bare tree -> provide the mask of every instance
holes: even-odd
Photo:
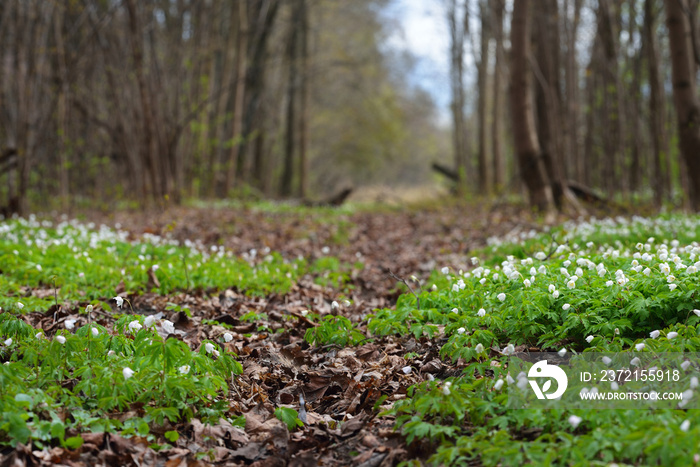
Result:
[[[652,0],[645,0],[644,7],[644,38],[649,86],[649,126],[652,144],[651,164],[649,164],[650,178],[656,206],[660,206],[666,196],[667,187],[665,181],[663,161],[669,158],[665,118],[666,113],[663,109],[662,81],[659,66],[659,53],[656,32],[656,2]]]
[[[467,185],[467,172],[468,160],[464,109],[465,105],[464,84],[464,46],[468,25],[468,7],[455,0],[447,0],[447,14],[450,36],[450,77],[452,100],[451,105],[453,128],[453,148],[456,172],[458,177],[458,190],[462,193],[466,193]]]
[[[67,56],[64,38],[64,19],[66,15],[66,7],[59,7],[55,8],[53,26],[58,68],[59,86],[57,108],[57,128],[58,132],[57,157],[59,188],[59,197],[61,208],[65,211],[68,207],[69,186],[68,173],[68,163],[65,156],[68,136],[69,105],[70,101],[70,87],[67,60]]]
[[[503,116],[503,83],[504,69],[506,66],[504,54],[503,37],[503,20],[505,5],[505,0],[490,0],[492,11],[493,35],[495,43],[495,57],[493,87],[493,111],[491,133],[492,141],[493,165],[492,170],[494,187],[498,190],[502,188],[505,182],[505,167],[502,142],[503,136],[502,122]]]
[[[605,187],[608,194],[613,194],[620,187],[624,192],[627,182],[624,170],[620,170],[624,161],[622,155],[623,133],[622,90],[619,69],[619,37],[618,18],[621,7],[619,3],[608,0],[600,0],[598,11],[598,33],[601,39],[602,51],[602,73],[604,97],[603,102],[603,113],[606,130],[603,135],[604,154],[603,173]]]
[[[30,175],[42,155],[46,161],[52,122],[51,118],[56,101],[51,92],[51,64],[47,52],[50,48],[51,27],[55,17],[54,2],[27,1],[25,2],[11,2],[3,6],[0,31],[3,36],[4,51],[0,84],[2,88],[2,119],[0,127],[4,141],[3,153],[8,154],[7,149],[17,156],[16,171],[11,171],[8,176],[9,205],[20,214],[27,214],[29,207],[27,198],[30,188]],[[37,54],[37,50],[45,52]]]
[[[292,193],[292,186],[295,166],[294,162],[295,149],[297,149],[296,141],[297,133],[297,119],[296,108],[299,83],[298,60],[299,47],[298,46],[300,19],[301,8],[299,0],[297,0],[292,5],[291,19],[289,27],[289,35],[287,39],[287,51],[286,58],[288,66],[286,105],[285,142],[284,149],[283,168],[280,186],[280,194],[284,197],[289,197]]]
[[[625,143],[628,147],[630,156],[629,173],[629,188],[632,193],[637,193],[641,185],[642,167],[642,162],[641,105],[643,99],[641,90],[643,51],[627,44],[628,51],[626,55],[630,56],[631,65],[628,65],[632,71],[632,78],[627,93],[626,120],[629,122],[627,136]],[[636,15],[628,15],[628,38],[641,37],[643,34],[643,26],[637,24]],[[637,0],[629,0],[628,7],[630,11],[637,11]]]
[[[158,154],[156,120],[154,115],[152,95],[146,81],[146,74],[143,53],[143,44],[141,18],[134,0],[126,0],[126,6],[128,14],[129,38],[134,69],[134,73],[137,81],[140,101],[143,130],[143,139],[140,150],[141,159],[145,161],[146,176],[150,184],[149,193],[167,194],[167,190],[164,185],[163,175]]]
[[[229,151],[225,151],[225,155],[221,165],[224,176],[222,185],[219,191],[219,196],[227,196],[236,181],[236,173],[242,145],[242,130],[246,83],[248,32],[248,15],[247,2],[237,2],[232,5],[232,17],[231,26],[235,26],[235,36],[233,33],[231,38],[235,37],[235,49],[231,47],[235,53],[233,87],[233,97],[231,135]]]
[[[562,43],[566,45],[564,61],[565,91],[565,101],[562,110],[563,149],[566,155],[567,169],[570,177],[580,182],[583,182],[583,174],[585,170],[583,157],[581,157],[579,141],[579,126],[580,112],[578,76],[579,72],[577,46],[582,4],[583,0],[573,0],[572,6],[569,0],[565,0],[563,9],[564,37]],[[569,10],[570,5],[573,10],[570,20]]]
[[[560,137],[561,131],[559,118],[561,98],[559,76],[559,50],[558,15],[557,0],[540,0],[534,4],[536,23],[535,34],[536,50],[534,66],[536,80],[535,89],[537,116],[537,132],[542,153],[541,154],[551,185],[555,204],[558,208],[562,208],[562,198],[566,182],[563,164],[563,154]]]
[[[479,127],[478,140],[478,154],[477,161],[480,193],[487,194],[491,191],[490,181],[491,181],[489,161],[487,144],[488,138],[488,121],[487,106],[489,67],[489,45],[491,37],[491,31],[488,5],[482,0],[479,5],[481,27],[480,42],[480,53],[478,63],[478,123]]]
[[[696,211],[700,210],[700,144],[700,108],[697,96],[693,60],[693,51],[691,37],[691,30],[688,18],[684,13],[688,6],[687,0],[665,0],[667,23],[671,53],[674,103],[675,107],[679,134],[679,146],[686,165],[690,183],[690,190],[689,197],[692,208]]]
[[[298,196],[302,199],[306,199],[309,194],[309,157],[308,153],[309,147],[309,103],[310,96],[309,89],[311,78],[310,72],[309,41],[310,37],[309,24],[309,9],[308,0],[299,0],[300,3],[299,8],[300,31],[299,31],[301,70],[299,78],[300,93],[299,132],[298,144],[299,160],[299,187]]]
[[[240,152],[242,156],[238,158],[238,174],[240,179],[251,181],[255,180],[255,165],[259,167],[264,156],[265,131],[262,112],[265,86],[266,66],[269,55],[268,44],[273,32],[273,28],[280,4],[280,0],[257,0],[250,3],[252,19],[249,31],[248,54],[248,66],[246,76],[246,105],[243,114],[242,137]]]
[[[531,6],[530,0],[520,0],[514,3],[511,27],[511,111],[513,123],[514,143],[521,177],[527,189],[531,205],[551,215],[554,208],[554,202],[551,188],[541,156],[539,142],[535,126],[531,87],[530,50]]]
[[[307,198],[312,184],[316,190],[335,191],[339,183],[387,180],[391,175],[382,168],[407,161],[393,178],[416,176],[413,167],[425,166],[425,154],[437,157],[446,152],[444,135],[436,128],[430,95],[404,84],[393,66],[409,68],[410,59],[399,61],[380,48],[387,26],[377,8],[385,0],[322,0],[172,1],[168,0],[105,2],[86,0],[75,2],[41,2],[37,0],[7,0],[0,3],[0,173],[1,194],[13,199],[36,193],[69,206],[72,197],[129,199],[162,203],[185,196],[226,196],[232,189],[249,188],[255,193],[279,195],[279,181],[287,194]],[[505,171],[502,91],[508,66],[503,56],[505,0],[445,0],[452,39],[453,151],[461,192],[469,185],[503,185]],[[481,121],[468,117],[465,90],[465,46],[471,14],[480,14],[482,41],[470,44],[480,66],[478,105]],[[472,127],[479,136],[479,159],[471,160],[468,138]],[[100,175],[110,173],[117,183],[101,183]],[[293,12],[295,29],[286,28]],[[347,24],[347,14],[354,15],[354,24]]]

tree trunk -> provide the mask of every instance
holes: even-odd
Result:
[[[5,78],[10,81],[10,94],[6,96],[13,105],[11,109],[3,104],[3,113],[10,114],[11,126],[3,129],[10,146],[17,149],[17,185],[16,197],[9,199],[9,203],[21,217],[29,213],[29,196],[31,174],[39,161],[37,157],[41,143],[45,143],[51,127],[50,123],[54,112],[53,101],[49,92],[52,77],[50,67],[50,58],[47,52],[53,46],[49,40],[55,4],[50,2],[40,2],[36,4],[30,4],[26,2],[13,2],[16,16],[21,19],[13,24],[14,30],[8,36],[12,37],[9,51],[14,69],[9,73],[5,72]],[[4,67],[10,65],[5,62]]]
[[[558,75],[559,69],[558,63],[559,45],[557,0],[539,0],[534,4],[537,21],[537,25],[535,33],[537,48],[535,68],[536,83],[535,88],[537,115],[537,133],[540,144],[541,155],[552,189],[552,193],[556,207],[561,210],[566,180],[563,165],[563,153],[561,149],[560,136],[561,130],[559,124],[561,99]]]
[[[464,5],[464,21],[458,21],[459,9],[457,0],[449,0],[448,5],[448,10],[447,14],[450,33],[450,50],[451,54],[450,69],[452,101],[451,106],[453,121],[453,147],[455,167],[459,177],[459,181],[457,185],[458,191],[462,196],[467,192],[467,155],[466,132],[464,114],[464,106],[465,102],[463,80],[463,69],[464,47],[465,28],[468,23],[467,14],[468,9]]]
[[[192,180],[191,195],[205,196],[207,189],[206,167],[202,159],[201,153],[197,150],[199,137],[192,129],[185,133],[182,148],[183,153],[189,155],[188,173],[187,177]],[[196,47],[185,47],[184,40],[182,46],[185,50],[184,61],[191,64],[186,69],[184,81],[191,84],[183,91],[188,110],[196,105],[200,101],[201,85],[199,85],[199,78],[202,74],[203,61],[200,57]],[[207,28],[200,26],[203,21],[205,2],[195,2],[189,12],[189,21],[192,25],[191,43],[202,44],[205,40],[205,36],[208,32]],[[181,10],[179,21],[180,29],[179,34],[180,38],[186,34],[186,22],[185,11]],[[194,193],[195,184],[198,184],[198,192]],[[195,120],[199,118],[198,113],[193,119]]]
[[[299,129],[299,146],[298,151],[299,169],[299,190],[298,194],[301,199],[306,199],[309,194],[309,159],[308,155],[309,139],[309,100],[310,96],[309,89],[310,76],[309,57],[309,6],[306,0],[299,0],[301,10],[299,14],[301,23],[300,28],[301,67],[300,82],[300,104]]]
[[[700,110],[696,89],[690,30],[687,17],[684,12],[688,5],[686,0],[665,0],[672,65],[673,91],[679,135],[680,151],[685,161],[690,184],[688,196],[692,208],[696,211],[700,210]]]
[[[627,181],[624,171],[617,173],[618,168],[622,169],[623,161],[622,147],[623,135],[623,117],[621,101],[622,88],[620,77],[618,60],[619,52],[618,39],[619,31],[617,27],[620,5],[609,0],[600,0],[598,15],[598,33],[601,39],[603,48],[603,78],[604,94],[603,105],[606,131],[604,133],[603,144],[605,149],[604,170],[604,178],[606,190],[609,196],[620,190],[626,191]]]
[[[700,69],[700,0],[688,0],[688,4],[687,15],[689,20],[690,32],[691,36],[692,50],[695,74],[697,74]]]
[[[487,115],[487,97],[489,66],[489,48],[490,34],[488,7],[483,1],[479,3],[481,22],[480,53],[480,58],[478,66],[478,112],[479,132],[478,173],[479,177],[478,184],[481,194],[489,194],[491,190],[490,181],[489,159],[487,151],[487,124],[488,120]]]
[[[144,167],[147,162],[137,153],[140,146],[138,133],[132,128],[144,126],[132,116],[139,114],[136,110],[130,107],[132,99],[123,98],[129,96],[127,88],[119,81],[118,70],[109,64],[109,57],[114,52],[111,47],[114,46],[100,26],[100,19],[96,10],[92,10],[87,14],[99,48],[103,70],[107,85],[105,89],[113,106],[112,117],[109,121],[100,121],[99,117],[90,114],[88,110],[78,101],[74,102],[78,110],[108,132],[113,144],[112,150],[117,154],[115,158],[126,166],[123,170],[116,174],[117,178],[122,177],[129,181],[128,188],[135,193],[138,198],[142,200],[147,199],[147,172]],[[131,177],[125,176],[132,173]]]
[[[565,97],[566,101],[562,108],[564,130],[563,139],[563,147],[567,157],[567,166],[570,177],[582,183],[586,166],[579,147],[579,124],[580,110],[579,106],[578,63],[576,46],[578,37],[578,29],[580,22],[580,14],[582,6],[582,0],[573,0],[574,15],[570,23],[568,17],[564,20],[566,49],[565,64]],[[568,2],[565,2],[565,15],[568,9]]]
[[[57,114],[58,144],[56,150],[58,170],[59,188],[59,200],[62,211],[66,211],[68,207],[69,186],[68,175],[68,164],[66,160],[68,121],[68,107],[70,100],[70,92],[68,72],[66,60],[66,53],[65,44],[63,38],[63,22],[66,6],[58,7],[54,13],[54,35],[56,46],[56,52],[58,65],[59,85],[57,109]]]
[[[638,192],[641,185],[641,180],[642,166],[641,162],[642,156],[642,144],[640,127],[641,103],[643,99],[641,91],[641,82],[642,70],[641,72],[642,58],[640,54],[632,58],[633,62],[633,74],[631,90],[631,124],[629,125],[630,131],[630,138],[627,139],[630,146],[631,160],[629,170],[629,187],[632,193]]]
[[[511,110],[513,123],[514,143],[521,177],[527,189],[531,205],[542,211],[552,214],[553,208],[553,198],[550,184],[541,157],[541,153],[534,122],[533,107],[531,89],[531,72],[529,64],[530,54],[530,16],[531,4],[530,0],[519,0],[514,2],[511,29]]]
[[[268,55],[267,47],[273,29],[273,25],[280,5],[280,0],[262,0],[255,3],[252,19],[254,27],[250,29],[250,38],[248,50],[249,65],[246,71],[246,109],[243,114],[242,137],[239,150],[238,167],[238,175],[250,184],[255,180],[254,167],[256,163],[255,158],[264,156],[256,148],[264,147],[264,144],[256,145],[250,139],[261,137],[264,132],[262,119],[260,113],[265,85],[265,67]]]
[[[243,117],[246,81],[247,54],[248,34],[248,16],[246,2],[242,1],[237,3],[238,9],[238,35],[236,57],[236,71],[234,105],[232,139],[232,143],[226,168],[226,177],[224,187],[222,191],[225,197],[235,185],[236,171],[241,152],[240,151],[243,145],[242,136]]]
[[[493,85],[493,110],[491,134],[492,140],[493,164],[492,170],[493,176],[493,183],[496,190],[502,189],[505,182],[505,166],[503,157],[502,138],[502,128],[501,121],[503,117],[503,84],[502,77],[505,64],[503,41],[503,18],[505,6],[505,0],[491,0],[492,7],[493,31],[496,46]]]
[[[288,78],[287,84],[286,109],[286,122],[283,169],[280,187],[280,195],[283,197],[289,197],[292,193],[292,187],[294,171],[294,156],[296,133],[296,108],[298,76],[297,65],[297,55],[298,49],[297,44],[299,24],[299,6],[297,1],[292,4],[292,12],[290,28],[287,46]]]
[[[225,197],[227,192],[225,188],[230,150],[229,145],[233,137],[230,133],[232,126],[229,121],[229,116],[233,115],[233,97],[235,93],[236,56],[238,40],[238,15],[239,3],[245,2],[225,2],[218,4],[219,8],[215,10],[214,14],[218,14],[217,22],[221,24],[219,28],[220,32],[216,46],[216,53],[219,58],[220,79],[218,85],[216,102],[214,106],[216,118],[214,122],[216,131],[215,136],[216,146],[213,150],[215,171],[213,187],[216,197]]]
[[[637,193],[641,185],[642,159],[642,137],[640,129],[641,127],[641,103],[643,100],[641,89],[643,51],[639,51],[631,58],[633,74],[631,85],[629,89],[629,104],[627,109],[628,115],[627,120],[631,122],[628,126],[629,131],[627,141],[630,147],[630,152],[631,158],[629,170],[629,188],[632,193]],[[639,31],[639,37],[643,36],[643,26],[637,24],[636,17],[633,14],[629,21],[629,37],[634,37],[636,32]],[[630,0],[629,5],[630,11],[637,11],[637,4],[636,0]]]
[[[212,53],[214,44],[217,38],[216,22],[210,5],[203,1],[200,19],[203,32],[201,46],[205,52],[198,59],[200,69],[196,77],[197,83],[204,95],[203,100],[207,103],[200,114],[197,135],[197,151],[204,170],[201,175],[202,181],[202,194],[209,199],[214,195],[215,181],[215,159],[210,134],[212,130],[213,116],[213,106],[211,101],[213,97],[216,78],[215,73],[215,61]]]
[[[140,20],[134,0],[125,0],[129,19],[129,29],[130,35],[129,39],[131,46],[134,71],[138,85],[144,130],[141,151],[142,161],[144,159],[151,185],[148,191],[150,195],[157,197],[166,193],[160,193],[162,174],[157,153],[154,116],[152,106],[151,96],[148,90],[144,69]]]
[[[582,163],[580,167],[582,169],[581,178],[584,185],[589,186],[601,186],[601,171],[598,151],[595,144],[594,137],[598,131],[596,124],[596,116],[599,105],[597,97],[599,90],[601,80],[599,73],[595,72],[597,65],[600,61],[601,50],[599,37],[595,36],[591,48],[589,63],[586,69],[586,96],[587,104],[585,107],[585,116],[584,149],[581,158]]]

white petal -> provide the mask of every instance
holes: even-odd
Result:
[[[578,416],[574,415],[572,415],[568,418],[568,422],[571,424],[574,429],[582,422],[582,418]]]

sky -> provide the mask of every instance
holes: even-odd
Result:
[[[409,51],[416,59],[415,69],[408,77],[409,84],[420,86],[432,96],[438,109],[439,120],[441,124],[449,124],[451,120],[449,108],[450,102],[449,59],[449,34],[446,16],[446,2],[442,0],[390,0],[384,11],[385,18],[392,24],[386,46],[390,50],[398,52]],[[596,32],[594,11],[589,7],[584,7],[581,12],[581,21],[577,43],[577,52],[579,64],[588,63],[590,51],[590,44]],[[473,53],[470,39],[465,45],[465,85],[467,89],[475,84],[476,76]],[[470,30],[478,33],[480,26],[478,20],[478,11],[470,11]],[[506,29],[509,12],[512,7],[506,1]],[[474,2],[467,2],[474,9]],[[467,93],[468,100],[471,93]]]
[[[412,75],[408,77],[411,84],[422,87],[432,96],[438,109],[440,124],[450,123],[449,42],[450,42],[446,16],[445,2],[440,0],[391,0],[385,11],[387,17],[397,21],[397,25],[389,35],[387,46],[399,52],[409,50],[416,58],[416,65]],[[473,70],[473,58],[468,45],[465,49],[465,86],[469,86],[475,77]],[[470,27],[478,29],[478,22]]]
[[[389,36],[387,46],[397,51],[410,51],[416,58],[416,66],[412,75],[408,80],[413,84],[421,87],[430,93],[438,106],[441,116],[448,113],[450,99],[448,54],[449,50],[449,37],[447,29],[447,24],[443,2],[436,0],[392,0],[386,10],[387,16],[396,20],[399,27],[394,28]]]

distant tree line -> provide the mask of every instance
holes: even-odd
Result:
[[[700,210],[700,116],[697,87],[700,52],[698,0],[443,0],[449,49],[452,128],[447,132],[438,125],[434,103],[426,92],[408,83],[413,58],[387,53],[386,38],[395,25],[383,12],[389,0],[7,0],[0,2],[0,206],[6,214],[39,208],[58,208],[124,200],[147,204],[240,196],[319,198],[356,184],[385,182],[415,184],[427,181],[429,162],[443,162],[451,151],[454,164],[446,169],[461,196],[522,192],[542,210],[571,209],[582,212],[576,196],[585,193],[616,200],[682,204]]]
[[[7,212],[26,213],[30,206],[62,208],[102,200],[134,200],[143,203],[177,202],[187,197],[221,198],[237,194],[307,198],[333,192],[349,184],[402,179],[409,183],[425,176],[429,159],[443,150],[431,99],[422,91],[405,83],[401,67],[381,49],[387,28],[378,15],[386,0],[122,0],[5,0],[0,3],[0,195]],[[398,170],[386,171],[387,163]]]
[[[513,188],[507,180],[518,180],[533,205],[547,211],[567,208],[582,209],[572,191],[596,192],[621,201],[650,200],[659,206],[670,201],[700,210],[700,111],[697,88],[700,53],[698,26],[699,0],[545,0],[444,0],[451,40],[451,67],[454,165],[463,191],[476,186],[479,193],[494,193]],[[471,120],[465,101],[464,63],[470,50],[476,67],[475,104]],[[515,158],[509,162],[502,142],[511,142]],[[503,119],[505,108],[510,111],[511,119]]]

